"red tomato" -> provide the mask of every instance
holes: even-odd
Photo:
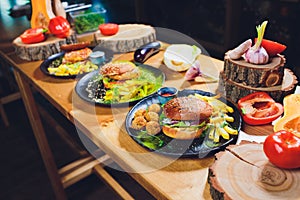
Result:
[[[276,132],[268,136],[264,142],[263,147],[264,152],[268,158],[270,162],[278,167],[287,169],[300,168],[300,138],[296,136],[292,133],[285,130],[281,130],[281,131]]]
[[[45,30],[42,28],[33,28],[31,29],[27,29],[24,33],[23,32],[20,36],[22,42],[26,44],[38,43],[44,41],[46,38],[44,32],[45,34]]]
[[[283,106],[279,103],[275,102],[267,93],[263,92],[256,92],[251,94],[250,94],[242,98],[238,101],[238,106],[242,113],[242,116],[245,123],[252,125],[259,125],[266,124],[270,123],[279,117],[283,112]]]
[[[101,33],[102,34],[108,36],[113,35],[117,33],[119,29],[119,26],[117,24],[111,23],[104,23],[106,24],[101,24],[99,25],[99,29]]]
[[[286,48],[286,46],[277,42],[265,39],[263,39],[261,44],[262,48],[263,46],[267,52],[268,53],[270,57],[275,56],[278,54],[282,53]],[[258,38],[255,38],[255,43],[257,39]]]
[[[69,36],[70,29],[70,25],[69,23],[64,17],[60,16],[53,17],[55,18],[50,19],[49,26],[48,26],[51,33],[57,37],[60,38],[67,38],[65,37]]]

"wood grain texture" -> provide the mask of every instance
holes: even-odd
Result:
[[[246,62],[243,58],[238,60],[234,60],[230,59],[228,55],[225,53],[224,64],[224,75],[226,78],[238,83],[251,87],[269,87],[279,85],[283,84],[282,83],[284,72],[284,67],[286,60],[282,54],[272,58],[269,63],[262,65],[257,65]]]
[[[270,163],[269,162],[263,151],[263,144],[251,143],[245,143],[240,145],[234,145],[228,146],[226,151],[216,154],[216,161],[209,169],[209,174],[208,181],[210,185],[210,191],[213,199],[271,199],[275,200],[294,199],[298,199],[300,195],[300,170],[285,170],[278,168]]]
[[[122,53],[131,52],[129,51],[134,51],[143,45],[152,42],[156,40],[156,36],[155,29],[152,27],[147,25],[137,24],[123,24],[119,25],[119,30],[117,34],[115,35],[109,36],[105,36],[100,33],[98,30],[95,34],[95,39],[97,44],[102,47],[110,49],[115,52]]]
[[[267,92],[274,100],[278,102],[282,102],[284,96],[294,93],[295,90],[298,82],[296,77],[293,72],[289,69],[286,68],[284,71],[284,75],[282,84],[277,86],[269,87],[253,87],[247,86],[241,83],[238,83],[226,78],[226,76],[224,72],[220,72],[218,91],[227,98],[232,100],[233,102],[237,103],[238,100],[243,97],[254,92],[261,91]]]
[[[60,178],[57,172],[57,167],[52,154],[51,149],[48,143],[42,123],[35,103],[33,94],[31,90],[30,86],[23,76],[21,75],[19,71],[14,71],[15,76],[18,84],[20,88],[20,92],[26,109],[29,120],[32,126],[33,131],[44,163],[51,183],[54,190],[55,195],[57,199],[61,199],[62,200],[67,199],[66,194],[63,189],[63,186]]]
[[[32,44],[23,44],[19,36],[13,42],[14,47],[17,55],[20,58],[27,61],[34,61],[47,59],[50,56],[57,53],[61,52],[60,46],[64,44],[72,44],[77,42],[76,34],[73,31],[72,34],[66,38],[58,38],[52,35],[49,35],[47,39],[44,42]]]

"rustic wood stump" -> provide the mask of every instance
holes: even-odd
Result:
[[[156,33],[154,28],[150,26],[146,25],[138,24],[122,24],[120,25],[119,26],[119,30],[117,34],[115,35],[109,36],[105,36],[100,33],[100,31],[95,32],[94,36],[97,44],[102,47],[107,48],[115,52],[116,53],[124,53],[132,51],[134,51],[143,45],[152,42],[156,40]]]
[[[295,90],[298,82],[297,78],[291,70],[285,67],[284,71],[284,75],[283,80],[281,85],[269,87],[254,87],[243,85],[245,84],[235,82],[227,78],[224,72],[220,72],[219,81],[218,92],[222,94],[225,97],[232,100],[233,102],[237,103],[238,100],[243,97],[254,92],[261,91],[263,91],[269,94],[274,100],[278,102],[282,102],[283,99],[286,95],[294,93]]]
[[[208,181],[210,186],[210,192],[213,199],[255,199],[268,200],[299,199],[300,195],[300,169],[292,170],[284,170],[276,167],[269,162],[263,151],[263,144],[253,143],[246,143],[239,145],[234,145],[228,146],[224,152],[220,152],[216,154],[216,161],[209,169]]]
[[[278,55],[278,56],[271,58],[269,63],[262,65],[257,65],[246,62],[243,58],[236,60],[231,60],[227,54],[225,54],[224,65],[224,74],[226,78],[237,83],[243,84],[243,85],[251,87],[270,87],[275,86],[283,84],[282,83],[284,72],[284,67],[286,60],[283,55]]]
[[[64,44],[72,44],[77,42],[77,39],[74,31],[66,38],[58,38],[52,35],[48,35],[46,40],[43,42],[32,44],[23,44],[19,36],[13,42],[13,44],[15,48],[16,53],[21,59],[29,61],[43,60],[54,54],[61,52],[60,46]]]

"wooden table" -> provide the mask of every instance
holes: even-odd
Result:
[[[65,187],[80,179],[74,176],[72,180],[66,180],[61,177],[55,163],[46,137],[32,92],[32,87],[46,98],[52,104],[67,118],[113,160],[127,172],[140,184],[156,198],[161,199],[211,199],[207,182],[208,168],[214,161],[213,157],[202,159],[193,158],[175,159],[149,152],[135,142],[131,138],[126,132],[124,125],[126,115],[131,107],[117,108],[119,109],[96,106],[81,99],[74,90],[77,80],[73,79],[60,79],[51,77],[42,73],[39,68],[41,61],[27,62],[21,60],[13,53],[8,53],[3,56],[14,66],[14,72],[36,139],[57,199],[65,199],[66,195],[64,191]],[[188,82],[183,80],[184,73],[179,73],[171,71],[162,64],[163,51],[158,53],[145,63],[157,67],[166,74],[166,80],[165,85],[170,86],[175,86],[180,90],[186,88],[199,89],[215,93],[218,83],[201,84],[192,82]],[[223,62],[219,60],[203,55],[199,57],[201,65],[201,70],[206,73],[218,77],[219,72],[223,66]],[[253,127],[249,126],[243,127],[243,130],[250,134],[259,135],[266,135],[273,131],[271,125]],[[119,188],[117,183],[111,182],[116,191],[125,198],[132,198]],[[120,55],[114,59],[127,60],[132,60],[133,56],[132,53]],[[101,165],[95,163],[88,168],[98,172],[102,172]]]

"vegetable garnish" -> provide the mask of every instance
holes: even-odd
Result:
[[[247,124],[254,125],[259,125],[266,124],[270,123],[279,117],[283,112],[283,106],[279,103],[275,102],[267,93],[263,92],[256,92],[251,94],[250,94],[242,98],[238,101],[238,106],[241,111],[243,119]]]
[[[57,65],[55,64],[60,62],[59,59],[53,61],[53,66],[54,67],[50,66],[48,68],[49,73],[54,75],[57,76],[70,76],[82,74],[93,71],[99,68],[98,67],[98,66],[94,64],[90,61],[86,60],[86,61],[77,62],[73,63],[61,63],[57,66],[54,65]]]
[[[285,96],[283,100],[284,113],[282,117],[274,123],[274,125],[273,130],[276,132],[282,130],[286,130],[290,132],[291,132],[297,136],[300,137],[300,94],[292,94]]]
[[[265,48],[265,49],[269,55],[271,57],[281,53],[287,48],[286,45],[284,45],[280,43],[273,41],[265,39],[263,39],[261,43],[261,46]],[[257,40],[257,38],[255,38],[255,43]]]
[[[245,41],[237,47],[232,50],[228,52],[228,56],[232,59],[237,59],[241,58],[244,53],[250,48],[252,44],[252,40],[250,39],[249,39]]]
[[[95,13],[89,10],[86,10],[81,14],[75,17],[74,18],[75,29],[78,34],[80,34],[88,32],[97,31],[99,25],[104,23],[105,22],[105,18],[100,14],[99,13]]]
[[[250,63],[255,64],[266,64],[269,60],[269,56],[266,50],[261,45],[263,38],[266,26],[268,22],[266,21],[265,20],[262,24],[256,27],[258,38],[254,46],[253,46],[246,51],[245,56],[245,60]]]
[[[185,77],[183,77],[187,80],[193,80],[196,78],[194,77],[200,76],[201,73],[200,68],[200,63],[197,59],[187,71],[185,74]]]
[[[296,136],[292,133],[285,130],[280,130],[282,131],[279,131],[269,135],[264,142],[263,147],[264,152],[268,158],[271,163],[281,168],[290,169],[300,168],[300,138]]]
[[[157,77],[150,71],[141,67],[139,69],[141,73],[137,78],[126,80],[115,80],[107,77],[103,77],[101,74],[97,75],[91,80],[90,80],[86,89],[88,93],[88,97],[92,99],[94,102],[107,104],[116,103],[129,102],[137,100],[147,96],[155,92],[161,85],[163,81],[163,76],[159,76]]]
[[[118,24],[112,23],[104,23],[106,24],[101,24],[99,25],[99,29],[102,35],[109,36],[114,35],[118,32],[119,28]]]
[[[217,78],[211,76],[202,72],[201,72],[200,68],[200,64],[199,60],[195,60],[195,61],[191,66],[186,72],[184,78],[189,81],[193,80],[197,82],[204,83],[210,83],[219,81],[217,79]]]
[[[28,29],[21,34],[20,37],[21,41],[25,44],[29,44],[38,43],[44,41],[46,38],[45,34],[47,31],[47,29],[39,28],[30,28],[32,29]]]
[[[49,23],[49,29],[52,34],[59,38],[65,38],[69,36],[71,27],[70,26],[70,25],[66,18],[65,18],[61,16],[57,16],[53,18],[52,18]]]

